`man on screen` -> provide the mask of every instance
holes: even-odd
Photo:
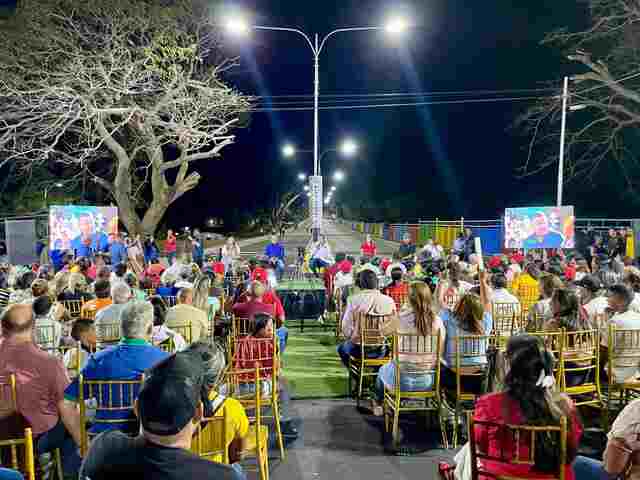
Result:
[[[562,235],[550,229],[548,220],[546,214],[539,210],[532,219],[531,225],[534,232],[523,242],[523,248],[527,249],[546,248],[561,248],[563,240]]]
[[[108,240],[106,235],[102,232],[94,232],[94,226],[93,215],[87,212],[79,213],[78,223],[80,234],[72,240],[71,247],[77,257],[92,257],[95,253],[108,251]]]

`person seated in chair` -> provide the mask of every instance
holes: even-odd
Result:
[[[342,320],[342,332],[347,340],[338,346],[338,353],[345,367],[349,368],[350,357],[360,357],[361,351],[359,326],[356,320],[356,313],[362,313],[373,316],[384,317],[381,323],[381,328],[390,323],[397,314],[397,310],[394,300],[390,297],[381,293],[378,289],[378,279],[376,274],[370,270],[364,270],[359,273],[358,283],[362,290],[348,299],[347,305]],[[365,353],[372,358],[381,358],[387,354],[387,350],[383,348]]]
[[[490,298],[490,289],[487,279],[487,273],[483,271],[480,275],[480,295],[469,292],[462,296],[452,311],[448,309],[442,309],[440,315],[446,330],[446,339],[441,371],[441,384],[445,389],[456,390],[456,344],[455,339],[460,336],[467,336],[472,335],[483,336],[490,335],[493,328],[492,309]],[[486,355],[487,341],[482,339],[477,357],[465,356],[461,358],[461,366],[466,368],[473,367],[484,368],[487,363]],[[480,393],[482,377],[477,375],[468,376],[461,373],[461,379],[464,391]],[[466,355],[468,345],[463,343],[460,350],[461,355]]]
[[[172,356],[149,371],[134,407],[135,412],[141,424],[139,434],[133,438],[114,431],[104,433],[93,440],[80,472],[80,479],[111,480],[115,478],[153,478],[169,480],[197,479],[202,480],[242,480],[243,476],[230,466],[199,457],[190,451],[194,434],[203,414],[202,393],[205,375],[204,366],[191,355],[181,352]]]

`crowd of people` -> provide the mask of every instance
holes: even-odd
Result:
[[[432,240],[418,248],[407,235],[393,257],[376,256],[377,246],[368,234],[362,243],[360,262],[338,252],[332,262],[324,261],[330,248],[325,239],[319,242],[317,267],[323,267],[325,286],[332,302],[341,303],[339,327],[344,340],[338,347],[338,355],[346,368],[365,352],[367,358],[389,359],[380,369],[373,390],[372,413],[381,416],[385,389],[392,391],[396,380],[396,369],[400,369],[400,386],[403,391],[426,391],[435,387],[434,369],[438,371],[445,406],[456,389],[455,357],[457,337],[498,335],[508,338],[503,354],[507,368],[501,392],[490,393],[482,376],[461,374],[462,390],[478,395],[474,413],[475,420],[509,424],[558,425],[561,417],[567,417],[569,428],[566,478],[595,478],[612,478],[634,467],[640,446],[637,441],[640,400],[632,401],[616,419],[610,432],[603,463],[576,455],[583,428],[578,411],[570,397],[557,392],[555,380],[559,359],[540,338],[546,333],[596,331],[601,343],[600,381],[604,389],[612,374],[611,383],[640,380],[639,364],[617,361],[612,373],[605,367],[608,358],[620,360],[634,354],[640,360],[640,345],[614,344],[610,352],[609,327],[640,330],[640,270],[627,254],[627,243],[631,232],[610,230],[606,244],[597,234],[576,250],[518,251],[482,258],[475,253],[473,232],[469,228],[458,236],[449,252]],[[415,365],[417,353],[399,356],[399,365],[390,355],[391,344],[362,347],[359,314],[376,317],[380,337],[390,338],[395,334],[409,334],[426,337],[439,336],[440,365],[421,364],[423,374]],[[542,479],[556,468],[559,455],[558,438],[542,440],[540,450],[550,457],[543,460],[537,457],[534,465],[505,466],[489,462],[485,466],[492,474]],[[566,361],[564,385],[569,388],[594,381],[593,372],[584,370],[584,361]],[[477,443],[492,455],[516,447],[493,431],[478,428]],[[464,368],[478,367],[487,371],[489,342],[485,340],[478,353],[469,356],[461,342]],[[504,311],[506,307],[515,320],[509,331],[499,331],[496,310]]]
[[[284,277],[288,257],[275,234],[259,258],[244,261],[238,243],[232,237],[210,259],[196,240],[188,259],[178,258],[175,235],[169,231],[162,256],[153,239],[124,241],[117,235],[110,236],[101,251],[51,253],[51,265],[13,266],[0,270],[1,339],[0,348],[0,439],[32,428],[35,454],[41,462],[59,450],[65,476],[97,479],[130,473],[176,479],[185,475],[240,479],[245,475],[239,463],[250,427],[245,409],[228,392],[223,377],[228,368],[252,369],[257,355],[263,368],[279,374],[259,374],[262,395],[277,392],[282,435],[295,438],[298,433],[289,415],[290,390],[281,369],[289,335],[284,307],[274,288]],[[576,251],[515,251],[483,258],[476,254],[473,232],[466,229],[448,250],[432,239],[418,248],[407,235],[391,257],[380,256],[375,240],[367,234],[358,253],[334,253],[326,237],[309,243],[305,254],[311,272],[325,281],[327,310],[340,312],[338,357],[347,368],[364,353],[367,358],[383,360],[372,388],[371,413],[382,416],[385,394],[399,380],[402,391],[430,391],[438,382],[442,392],[455,392],[459,376],[464,390],[477,394],[474,417],[479,423],[557,425],[563,417],[569,422],[567,478],[607,478],[637,464],[640,400],[631,401],[613,423],[603,463],[576,455],[583,427],[572,398],[557,392],[554,375],[559,360],[540,339],[540,333],[598,331],[603,359],[629,354],[630,348],[609,351],[609,327],[640,330],[640,271],[621,245],[624,237],[613,230],[606,245],[598,238]],[[457,338],[472,336],[508,336],[503,353],[506,367],[501,390],[492,393],[481,376],[456,373],[456,350],[463,349],[465,368],[488,368],[490,341],[484,340],[479,351],[469,354]],[[416,364],[416,352],[405,352],[394,360],[390,341],[363,348],[362,316],[376,317],[380,339],[401,335],[438,338],[439,359]],[[225,415],[228,465],[202,459],[191,452],[192,441],[202,419]],[[141,381],[134,409],[103,409],[82,381]],[[548,458],[536,458],[534,465],[505,466],[488,462],[483,466],[495,474],[539,478],[551,473],[558,455],[557,439],[551,435],[538,444]],[[492,453],[514,448],[513,443],[479,427],[476,442]],[[617,382],[639,377],[638,365],[620,364],[611,372],[603,370],[601,380],[611,374]],[[568,387],[580,385],[589,380],[577,360],[562,383]],[[509,331],[500,331],[497,310],[507,307],[515,319]],[[12,375],[16,383],[16,405],[2,387]],[[234,319],[247,319],[246,331],[234,339]],[[255,379],[249,373],[240,392],[255,393]],[[85,432],[82,410],[88,412],[89,425]],[[0,470],[1,480],[15,474]],[[443,394],[445,407],[452,400]]]
[[[41,462],[59,450],[65,478],[112,478],[115,473],[138,473],[146,477],[179,478],[186,472],[204,478],[245,478],[238,462],[250,428],[247,415],[241,404],[229,396],[219,381],[230,360],[232,368],[253,368],[256,345],[265,339],[277,337],[276,349],[259,353],[272,357],[271,368],[275,368],[288,340],[284,308],[273,287],[284,271],[285,251],[275,235],[260,259],[243,260],[238,243],[231,237],[218,254],[206,257],[195,244],[190,258],[178,257],[175,236],[169,231],[163,257],[152,238],[137,246],[140,239],[124,242],[119,235],[112,235],[100,249],[89,248],[82,257],[72,251],[52,252],[50,265],[7,266],[0,270],[0,305],[2,309],[0,347],[0,440],[22,435],[25,427],[31,428],[36,456]],[[197,419],[225,415],[230,457],[230,467],[200,459],[189,450]],[[112,409],[90,400],[92,393],[85,381],[133,381],[144,378],[135,409]],[[273,388],[278,392],[281,432],[286,438],[298,435],[288,416],[289,395],[286,380],[279,374],[277,388],[262,380],[265,391]],[[234,355],[230,356],[229,338],[233,315],[251,318],[246,336],[233,347]],[[90,448],[81,459],[83,440],[81,398],[89,416],[88,438],[92,439]],[[6,388],[12,375],[16,382],[16,405]],[[0,470],[2,480],[15,474]]]

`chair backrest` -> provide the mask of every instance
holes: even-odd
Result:
[[[609,379],[609,384],[623,383],[627,378],[619,378],[617,372],[630,372],[635,373],[640,362],[640,329],[621,329],[610,323],[609,327],[607,372]]]
[[[191,447],[191,452],[207,460],[220,463],[229,464],[226,440],[226,409],[222,406],[222,415],[218,416],[202,418],[196,428]]]
[[[86,432],[87,417],[85,400],[94,399],[97,412],[107,412],[114,418],[104,419],[97,418],[92,419],[92,425],[103,424],[115,429],[130,430],[138,423],[133,411],[134,403],[144,383],[144,375],[132,380],[113,380],[95,379],[87,380],[81,373],[78,378],[79,389],[80,423],[82,441],[81,450],[84,454],[88,449],[88,440]]]
[[[35,325],[34,331],[35,343],[45,349],[50,349],[58,347],[59,338],[56,338],[56,330],[54,325]]]
[[[181,335],[184,339],[187,344],[192,344],[192,325],[190,322],[188,323],[172,324],[170,328],[176,333]]]
[[[461,297],[462,296],[457,293],[445,293],[442,307],[449,310],[453,311],[457,305]]]
[[[14,373],[7,376],[0,376],[0,418],[1,418],[17,411],[17,401],[16,378]]]
[[[155,295],[156,293],[156,289],[154,288],[150,288],[152,289],[145,289],[144,292],[146,297],[148,298]]]
[[[19,472],[24,475],[27,480],[35,480],[35,462],[33,438],[31,428],[24,429],[24,436],[19,438],[4,440],[0,440],[0,467],[10,468]]]
[[[394,359],[397,365],[401,365],[400,369],[395,368],[396,376],[396,380],[394,384],[399,392],[400,386],[400,374],[406,375],[419,374],[434,374],[434,391],[438,390],[439,382],[440,337],[440,331],[434,335],[423,336],[418,334],[408,334],[396,333],[393,340],[394,352]]]
[[[168,308],[174,307],[177,305],[178,301],[178,297],[172,296],[168,296],[170,297],[162,297],[166,303]]]
[[[64,307],[68,313],[72,318],[80,318],[81,314],[82,306],[83,303],[82,300],[67,300],[62,302]]]
[[[363,312],[356,312],[354,315],[354,320],[355,326],[358,330],[360,339],[360,344],[362,348],[369,347],[379,347],[386,346],[388,343],[387,339],[382,330],[383,325],[390,320],[390,316],[380,316],[370,315]]]
[[[119,342],[121,338],[121,326],[120,322],[102,322],[95,325],[97,341],[103,344],[110,344]]]
[[[271,379],[273,385],[277,380],[278,359],[277,340],[277,335],[270,338],[260,338],[246,337],[238,342],[235,346],[232,361],[232,368],[235,370],[242,370],[251,369],[257,365],[260,375],[262,379]],[[253,381],[253,377],[249,376],[238,380],[242,380],[242,382]]]
[[[81,313],[81,317],[84,319],[91,320],[95,320],[96,315],[97,311],[96,309],[84,309]]]
[[[539,300],[540,292],[538,286],[528,285],[519,285],[518,289],[515,293],[518,298],[520,302],[521,306],[523,312],[528,312],[531,307]]]
[[[600,356],[600,338],[598,330],[566,331],[562,343],[562,352],[561,357],[563,374],[561,388],[564,392],[566,388],[566,377],[567,373],[584,375],[585,381],[579,385],[584,391],[584,387],[588,385],[592,386],[594,391],[599,388],[600,368],[599,362]]]
[[[232,338],[235,343],[239,338],[249,336],[251,333],[253,321],[252,319],[245,317],[241,317],[234,315],[232,321]]]
[[[565,332],[563,328],[562,330],[546,332],[529,332],[529,334],[539,338],[546,350],[550,352],[557,361],[562,357],[562,351]],[[556,377],[556,384],[561,385],[563,381],[561,377],[561,368],[562,362],[556,361],[554,364],[554,374]]]
[[[484,421],[474,420],[472,412],[468,412],[469,442],[471,458],[472,479],[507,478],[500,474],[496,474],[484,468],[483,463],[499,462],[506,465],[519,466],[525,465],[535,467],[536,445],[540,444],[539,438],[543,435],[558,435],[560,448],[558,466],[555,476],[552,472],[547,478],[551,479],[564,480],[567,466],[567,417],[561,417],[559,426],[546,426],[514,425]],[[498,454],[493,454],[484,448],[491,443],[491,439],[499,439],[501,447]],[[511,480],[527,480],[529,476],[519,477],[509,473],[508,478]]]
[[[483,378],[487,373],[487,361],[486,357],[487,349],[492,341],[495,341],[495,336],[487,335],[460,335],[454,338],[456,356],[455,359],[456,383],[457,385],[456,389],[458,397],[464,394],[471,394],[476,395],[480,392],[468,392],[464,390],[461,376]]]
[[[494,333],[501,336],[508,336],[520,330],[520,326],[517,318],[520,314],[520,305],[512,302],[508,303],[499,303],[497,302],[492,304],[492,313]]]

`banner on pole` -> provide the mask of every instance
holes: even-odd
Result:
[[[322,176],[310,176],[311,204],[311,209],[312,227],[320,229],[322,225],[323,207]]]

